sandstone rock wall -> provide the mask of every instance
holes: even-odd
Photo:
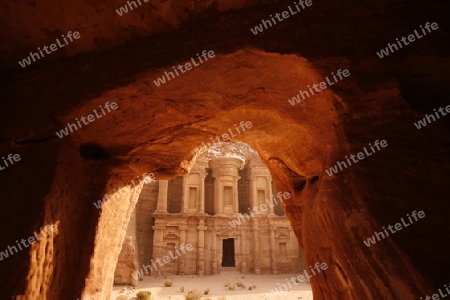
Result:
[[[38,47],[49,46],[59,38],[61,44],[65,45],[62,36],[71,31],[77,31],[81,34],[79,39],[62,48],[48,55],[44,54],[47,60],[70,56],[81,53],[94,52],[111,48],[134,40],[174,29],[200,15],[206,15],[209,11],[216,12],[223,12],[248,7],[277,2],[276,0],[232,0],[176,1],[172,0],[163,1],[134,0],[135,5],[125,0],[103,1],[90,1],[84,0],[75,2],[70,0],[56,1],[49,0],[41,1],[30,0],[32,1],[12,2],[4,5],[2,9],[2,21],[0,25],[1,38],[0,43],[0,67],[11,67],[20,68],[18,61],[28,56],[30,52],[37,52]],[[119,14],[115,11],[122,7],[127,7],[128,13]]]
[[[328,271],[311,279],[315,299],[415,299],[431,294],[448,282],[450,244],[446,240],[450,230],[446,212],[450,210],[447,189],[450,167],[448,117],[418,131],[412,124],[448,101],[449,40],[448,31],[439,30],[381,61],[374,52],[430,20],[446,25],[447,16],[439,1],[344,2],[324,1],[313,5],[308,14],[287,20],[255,38],[248,29],[273,12],[283,10],[286,4],[222,15],[213,20],[205,19],[171,32],[107,52],[89,54],[38,65],[33,68],[1,74],[2,105],[0,109],[0,154],[20,153],[22,161],[0,172],[2,186],[1,235],[0,251],[44,225],[58,223],[61,229],[58,235],[0,262],[1,298],[48,299],[76,298],[83,294],[107,299],[112,285],[114,270],[140,187],[127,188],[127,193],[99,211],[92,203],[146,172],[154,172],[160,180],[185,174],[190,165],[191,151],[215,134],[221,134],[242,120],[252,120],[254,128],[238,138],[256,149],[272,172],[278,190],[296,194],[285,208],[303,248],[307,266],[321,260],[329,265]],[[33,38],[26,42],[28,31],[16,25],[20,21],[8,22],[18,31],[17,38],[3,39],[6,63],[18,64],[11,55],[44,43],[42,27],[59,34],[50,17],[33,24]],[[208,63],[157,89],[152,82],[175,64],[187,61],[201,49],[214,49],[217,56]],[[301,87],[318,82],[339,68],[350,69],[351,77],[294,107],[287,102]],[[412,210],[425,210],[426,218],[374,246],[366,247],[361,241],[388,224],[393,224]],[[385,139],[390,143],[386,149],[331,177],[323,171],[350,153],[354,153],[377,139]],[[54,132],[108,101],[118,102],[119,110],[60,140]],[[11,8],[25,4],[12,3],[2,6],[3,18],[14,18]],[[79,17],[67,17],[69,26],[59,31],[71,30]],[[79,52],[103,48],[89,44]]]
[[[140,265],[138,263],[138,249],[137,245],[135,238],[131,235],[127,235],[123,243],[122,247],[114,273],[114,284],[122,285],[128,285],[137,286],[139,279],[138,270],[140,269]]]

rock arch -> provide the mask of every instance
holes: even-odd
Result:
[[[352,110],[368,118],[373,116],[353,100],[343,99],[327,89],[292,107],[287,100],[298,92],[299,87],[322,81],[323,75],[304,59],[296,55],[281,55],[254,49],[247,49],[228,54],[219,54],[201,67],[185,73],[159,88],[151,83],[171,66],[140,72],[134,79],[67,110],[58,118],[62,126],[108,102],[117,102],[119,109],[62,139],[49,141],[51,152],[38,147],[33,152],[52,165],[51,176],[45,176],[45,185],[48,189],[40,208],[44,215],[37,222],[47,223],[60,222],[60,233],[58,237],[33,246],[29,254],[28,285],[23,284],[24,295],[21,299],[37,298],[46,296],[51,299],[82,294],[104,300],[108,297],[112,283],[115,265],[131,212],[137,200],[142,184],[134,186],[130,182],[145,173],[154,172],[157,179],[167,179],[187,171],[192,165],[192,151],[212,135],[225,133],[241,121],[252,121],[253,127],[235,138],[254,147],[270,169],[279,190],[294,193],[285,208],[303,248],[308,266],[318,262],[327,262],[328,270],[310,279],[316,299],[358,299],[409,297],[430,293],[429,277],[432,273],[420,273],[424,270],[417,260],[427,251],[406,252],[411,242],[408,235],[396,237],[368,248],[361,241],[400,215],[383,212],[388,197],[368,184],[374,175],[379,188],[390,188],[388,178],[395,178],[397,170],[390,166],[398,151],[414,156],[419,154],[409,151],[406,144],[393,142],[385,152],[334,176],[328,176],[323,169],[376,139],[394,140],[402,130],[409,134],[411,141],[418,136],[413,130],[404,129],[405,121],[396,121],[402,129],[384,135],[385,124],[380,124],[370,132],[356,131],[347,113]],[[395,193],[393,188],[389,199],[395,199],[392,210],[399,212],[412,205],[426,210],[434,205],[421,203],[416,196]],[[404,102],[396,91],[383,95],[389,100],[372,102],[381,110],[375,114],[380,118],[383,108],[394,104],[404,108]],[[114,192],[113,188],[126,190],[97,211],[94,201]],[[410,229],[414,232],[425,232],[430,224],[425,222]],[[403,119],[411,119],[412,113],[398,112]],[[410,178],[418,178],[418,174],[413,172]],[[437,269],[433,283],[437,284]],[[391,120],[389,116],[378,120]],[[436,200],[443,204],[438,194]],[[433,164],[423,168],[435,168]],[[372,127],[364,125],[365,131]]]

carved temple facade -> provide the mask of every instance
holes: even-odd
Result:
[[[148,264],[179,250],[181,245],[191,244],[194,249],[151,271],[152,275],[178,274],[196,274],[200,275],[219,274],[224,270],[234,270],[241,273],[270,274],[297,272],[305,268],[297,240],[282,207],[280,193],[276,193],[270,173],[254,150],[248,147],[243,155],[240,151],[244,144],[240,143],[232,149],[228,144],[217,147],[215,153],[210,152],[199,156],[188,175],[151,183],[145,187],[128,230],[128,255],[125,243],[117,266],[130,256],[130,245],[134,243],[135,247],[137,265]],[[120,271],[116,269],[116,282],[120,283]]]

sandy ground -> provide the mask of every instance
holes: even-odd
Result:
[[[172,279],[172,287],[164,287],[164,277],[158,278],[147,276],[139,284],[136,288],[120,286],[114,286],[111,296],[111,300],[115,300],[120,295],[126,295],[131,299],[135,299],[136,292],[143,290],[152,292],[152,300],[185,300],[184,296],[190,290],[196,289],[202,291],[210,289],[209,294],[200,299],[205,300],[209,297],[212,300],[218,300],[218,297],[225,296],[227,300],[313,300],[310,283],[299,283],[295,285],[291,283],[292,288],[288,291],[282,291],[272,297],[266,295],[269,291],[276,288],[278,283],[281,284],[286,283],[285,278],[290,278],[299,274],[263,275],[254,275],[230,274],[228,275],[207,275],[203,276],[193,275],[169,275],[165,278]],[[235,289],[231,290],[223,285],[229,283],[234,283]],[[247,288],[236,287],[237,282],[244,284]],[[248,290],[248,287],[255,285],[257,289]],[[184,287],[184,292],[180,292],[180,287]]]

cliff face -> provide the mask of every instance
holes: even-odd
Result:
[[[142,186],[137,183],[144,173],[153,172],[158,180],[186,173],[192,165],[192,150],[216,135],[222,135],[242,122],[250,121],[254,126],[233,138],[247,143],[257,150],[271,171],[278,190],[290,192],[292,196],[285,209],[303,249],[307,266],[324,261],[330,268],[311,279],[315,299],[411,299],[431,294],[448,282],[449,253],[447,212],[450,208],[445,188],[449,174],[449,118],[444,117],[418,130],[414,125],[423,115],[448,104],[448,71],[450,67],[448,33],[442,28],[380,60],[375,52],[431,20],[446,29],[444,10],[437,2],[400,1],[360,3],[353,1],[343,4],[326,0],[256,35],[249,30],[271,14],[285,10],[289,3],[245,10],[195,19],[175,30],[136,41],[132,44],[104,52],[95,52],[127,41],[119,32],[139,21],[125,14],[106,24],[124,23],[118,27],[104,25],[104,32],[93,33],[93,19],[74,13],[88,9],[79,3],[66,4],[64,22],[36,15],[26,23],[27,15],[18,10],[23,23],[7,23],[30,40],[2,31],[4,53],[26,53],[49,41],[41,35],[56,30],[54,24],[68,24],[59,31],[79,29],[82,39],[63,56],[91,52],[50,62],[39,61],[24,69],[2,71],[2,106],[0,110],[0,155],[20,154],[21,159],[0,172],[3,208],[0,214],[1,235],[0,252],[48,224],[58,224],[59,232],[0,262],[1,299],[23,294],[17,299],[58,299],[92,295],[97,299],[108,299],[115,267],[131,214]],[[415,211],[425,211],[426,217],[369,247],[362,242]],[[179,64],[186,64],[204,50],[214,50],[215,57],[159,86],[153,82]],[[389,145],[330,177],[325,171],[348,156],[368,149],[377,140],[386,140]],[[331,77],[339,69],[348,69],[351,75],[294,105],[287,101],[302,91]],[[81,116],[87,119],[61,139],[55,134],[71,123],[83,122]],[[114,191],[116,195],[98,210],[93,203]],[[4,17],[17,18],[7,13],[24,4],[8,4],[2,8]],[[183,19],[181,15],[166,13],[175,27]],[[5,55],[4,65],[15,65],[19,57]],[[200,15],[213,4],[199,2]],[[30,14],[44,8],[36,3],[28,8]],[[102,33],[108,42],[96,44],[94,39]],[[88,29],[74,28],[83,19]],[[33,32],[25,29],[42,19]],[[257,3],[237,3],[234,9]],[[60,17],[56,3],[53,14]]]

